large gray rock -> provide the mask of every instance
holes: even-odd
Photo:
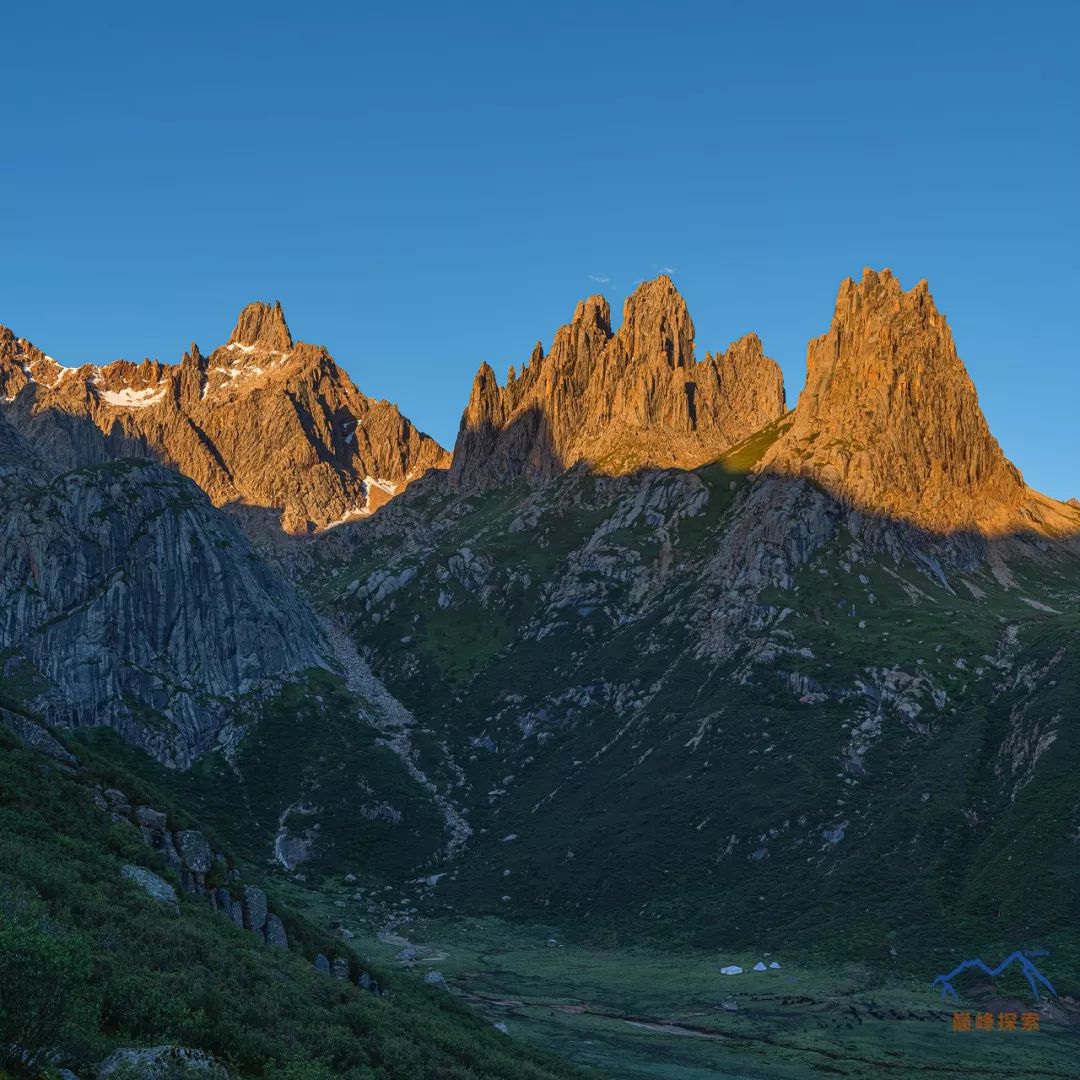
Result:
[[[443,990],[450,990],[442,973],[437,970],[431,970],[425,974],[423,981],[425,984]]]
[[[148,1048],[121,1048],[114,1051],[102,1064],[97,1074],[98,1080],[188,1080],[229,1080],[229,1075],[224,1067],[204,1051],[169,1045]]]
[[[243,927],[258,933],[263,931],[267,921],[268,911],[266,894],[263,890],[252,886],[245,886],[242,891],[243,903]]]
[[[141,827],[153,830],[163,831],[167,829],[167,820],[166,815],[148,806],[136,806],[134,813],[135,821]]]
[[[77,759],[69,752],[47,731],[40,725],[30,719],[0,707],[0,724],[24,744],[42,752],[66,765],[73,766],[78,764]]]
[[[178,901],[176,893],[172,885],[148,869],[132,864],[124,864],[121,869],[122,876],[131,881],[143,890],[151,898],[174,911],[178,911]]]
[[[280,918],[275,914],[270,913],[267,918],[266,927],[266,942],[269,947],[287,950],[289,946],[286,931]]]
[[[202,834],[194,830],[183,830],[176,833],[176,843],[183,866],[195,873],[204,874],[209,871],[212,863],[212,852],[209,844]]]
[[[348,980],[349,976],[349,962],[346,958],[337,957],[332,961],[331,968],[332,976],[337,979]]]
[[[329,974],[331,970],[330,963],[326,956],[320,953],[315,958],[313,962],[314,968],[321,973]]]

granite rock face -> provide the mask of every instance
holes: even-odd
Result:
[[[621,474],[645,467],[692,468],[707,462],[784,414],[785,408],[781,369],[763,354],[760,339],[750,333],[725,351],[695,360],[693,324],[684,302],[669,277],[663,276],[641,285],[625,302],[622,327],[612,334],[609,304],[598,295],[579,303],[571,322],[557,332],[548,356],[539,344],[519,376],[511,368],[506,384],[500,388],[489,365],[480,367],[461,423],[450,474],[451,485],[462,490],[486,490],[523,478],[533,483],[547,481],[582,460],[601,472]]]
[[[0,407],[0,651],[9,650],[39,678],[42,690],[32,705],[46,722],[59,726],[108,725],[167,764],[185,766],[209,746],[242,697],[278,687],[287,677],[327,663],[323,636],[290,584],[257,557],[245,535],[184,476],[147,461],[113,462],[59,474],[45,465],[10,428]]]
[[[435,441],[417,431],[394,405],[362,395],[323,347],[293,341],[279,305],[255,303],[242,310],[229,342],[204,357],[194,343],[178,364],[116,362],[103,366],[65,367],[7,329],[0,326],[0,400],[11,423],[34,442],[49,460],[68,469],[125,457],[145,457],[175,468],[195,481],[216,505],[234,508],[248,527],[259,531],[278,526],[290,533],[304,533],[371,512],[430,468],[447,468],[450,457]]]

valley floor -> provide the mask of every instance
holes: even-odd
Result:
[[[813,1080],[821,1078],[980,1078],[991,1080],[1075,1077],[1080,1031],[1058,1008],[1040,1016],[1039,1031],[1009,1031],[953,1031],[954,1005],[944,1002],[926,982],[884,977],[855,965],[824,967],[791,956],[763,957],[781,963],[780,970],[752,971],[761,956],[656,948],[610,948],[564,941],[554,927],[516,925],[490,918],[461,918],[422,922],[376,933],[357,928],[354,944],[374,962],[413,970],[418,980],[431,971],[441,972],[451,989],[519,1039],[621,1080]],[[990,987],[970,986],[975,999],[954,1007],[958,1011],[1034,1011],[1029,997],[1011,982],[994,998]],[[719,970],[728,963],[742,966],[744,974],[725,977]]]

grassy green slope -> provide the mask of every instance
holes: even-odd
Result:
[[[579,1075],[574,1069],[523,1049],[446,995],[375,971],[391,996],[380,998],[314,971],[309,957],[318,949],[341,956],[349,950],[285,911],[294,951],[284,953],[256,945],[252,936],[213,913],[204,900],[181,894],[179,915],[170,914],[120,877],[120,864],[134,861],[170,878],[170,871],[141,841],[132,826],[112,823],[91,804],[88,785],[95,779],[126,782],[130,792],[172,811],[172,797],[95,759],[73,775],[0,735],[0,1022],[4,1047],[14,1042],[34,1052],[46,1047],[83,1076],[114,1046],[174,1042],[211,1051],[229,1066],[234,1078],[261,1077],[296,1080],[419,1078],[526,1077],[536,1080]]]
[[[284,811],[290,832],[312,839],[309,859],[299,865],[314,885],[324,875],[360,871],[372,881],[396,880],[429,863],[446,842],[443,820],[426,791],[410,776],[400,760],[363,716],[363,703],[346,690],[340,678],[323,670],[312,670],[304,680],[286,686],[279,696],[263,701],[229,757],[220,750],[202,757],[189,772],[167,770],[138,750],[124,744],[111,729],[87,729],[73,736],[81,745],[145,778],[223,836],[241,859],[261,865],[273,864],[274,843]]]

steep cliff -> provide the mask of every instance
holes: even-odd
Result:
[[[109,725],[165,762],[184,766],[212,743],[226,720],[238,720],[247,697],[255,698],[310,668],[326,665],[329,648],[291,586],[256,557],[242,532],[186,477],[148,461],[127,460],[54,473],[0,416],[0,684],[20,683],[24,700],[47,720],[66,726]]]
[[[626,300],[621,328],[612,335],[608,302],[597,295],[578,304],[571,322],[557,331],[548,356],[539,344],[519,376],[511,368],[505,387],[499,387],[492,369],[486,363],[478,372],[460,425],[450,476],[453,487],[482,491],[524,478],[532,482],[549,480],[581,460],[606,473],[625,473],[644,466],[692,468],[712,459],[784,413],[783,381],[778,365],[764,356],[758,336],[749,334],[723,352],[695,361],[693,325],[684,301],[669,278],[663,276],[643,284]]]
[[[1004,456],[980,409],[975,388],[955,348],[949,326],[936,307],[925,280],[905,292],[892,272],[866,269],[860,282],[842,282],[829,331],[809,344],[806,382],[786,432],[763,457],[761,470],[806,477],[846,503],[870,514],[892,517],[940,534],[968,528],[987,535],[1031,528],[1039,530],[1068,529],[1070,516],[1060,505],[1027,488],[1018,469]]]
[[[279,305],[253,304],[242,311],[228,342],[204,357],[194,343],[177,366],[150,361],[67,368],[6,328],[0,328],[0,392],[9,420],[56,462],[69,468],[130,456],[148,457],[177,469],[195,481],[217,505],[269,512],[286,532],[304,533],[370,513],[430,468],[447,468],[450,456],[434,441],[416,430],[394,405],[362,395],[323,347],[293,341]]]

